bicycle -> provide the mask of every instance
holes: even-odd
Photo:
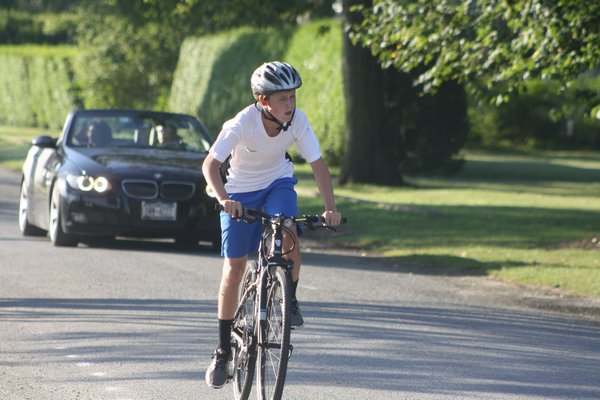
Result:
[[[283,236],[286,231],[289,237],[294,237],[290,230],[297,224],[312,230],[320,228],[336,230],[323,224],[321,216],[288,217],[280,214],[272,215],[254,209],[244,209],[243,214],[239,219],[248,223],[262,223],[264,227],[258,251],[258,261],[248,261],[240,287],[238,306],[235,313],[232,334],[232,351],[233,357],[230,363],[229,380],[233,382],[233,392],[236,400],[247,400],[250,394],[253,379],[256,371],[257,392],[259,400],[281,400],[287,371],[288,360],[293,353],[293,346],[290,342],[291,324],[290,319],[292,272],[293,262],[284,258],[296,245],[295,240],[287,251],[283,251]],[[342,224],[347,221],[343,217]]]

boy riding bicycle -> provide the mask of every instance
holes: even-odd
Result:
[[[329,171],[321,156],[319,144],[305,114],[296,108],[296,89],[302,85],[300,75],[290,64],[274,61],[262,65],[255,70],[251,78],[251,86],[256,102],[240,111],[234,118],[226,122],[203,164],[203,174],[224,210],[221,214],[223,269],[218,299],[219,342],[205,376],[207,384],[215,389],[225,386],[228,375],[228,365],[231,354],[230,342],[232,324],[237,303],[238,290],[249,254],[257,249],[261,233],[261,224],[247,224],[234,218],[242,215],[242,208],[262,209],[271,214],[282,213],[288,216],[297,216],[297,195],[294,189],[297,180],[293,174],[293,164],[286,155],[288,148],[295,143],[301,155],[310,164],[325,207],[322,215],[327,226],[340,225],[341,215],[337,210]],[[299,328],[303,326],[303,320],[296,296],[301,260],[298,244],[289,255],[294,265],[292,273],[292,327]],[[221,164],[230,161],[225,184],[221,176]]]

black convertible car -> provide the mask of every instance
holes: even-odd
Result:
[[[216,246],[220,245],[219,217],[201,171],[201,166],[212,140],[203,126],[196,118],[187,115],[149,111],[123,110],[76,110],[67,117],[62,133],[57,140],[44,135],[35,139],[24,163],[19,212],[19,226],[23,235],[48,235],[55,246],[76,246],[78,242],[96,238],[112,238],[119,236],[145,238],[174,238],[177,243],[197,246],[199,241],[210,241]]]

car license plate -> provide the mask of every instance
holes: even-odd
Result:
[[[142,209],[141,216],[142,220],[150,220],[171,221],[175,221],[177,214],[177,203],[173,202],[148,202],[144,201],[142,204]]]

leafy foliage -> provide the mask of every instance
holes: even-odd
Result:
[[[148,23],[139,29],[120,18],[108,16],[89,17],[81,28],[80,45],[83,50],[79,65],[81,85],[84,89],[85,107],[123,107],[142,108],[163,107],[167,97],[176,63],[179,46],[177,39],[168,34],[162,34],[161,26]]]
[[[488,89],[493,87],[500,92],[496,98],[498,104],[509,100],[511,93],[520,91],[525,81],[535,78],[556,80],[564,88],[582,73],[600,65],[600,2],[583,0],[546,1],[542,0],[508,1],[488,0],[468,1],[441,0],[433,2],[426,0],[399,1],[395,0],[375,0],[372,7],[362,7],[364,21],[353,28],[353,38],[369,48],[377,56],[384,67],[393,66],[404,72],[416,73],[415,83],[425,92],[435,91],[443,82],[455,80],[465,85],[471,92],[479,95],[483,93],[480,82]]]
[[[65,13],[53,14],[49,13],[39,14],[30,14],[25,12],[13,11],[0,8],[0,43],[11,44],[33,43],[42,44],[55,44],[74,43],[77,22],[75,13]]]
[[[512,148],[557,149],[600,149],[600,120],[590,117],[586,104],[600,103],[600,77],[586,74],[576,81],[559,96],[557,94],[559,84],[551,81],[533,80],[525,83],[523,92],[509,102],[497,106],[493,106],[480,102],[473,101],[470,108],[470,119],[472,126],[469,142],[473,146]]]
[[[107,2],[115,12],[134,22],[144,23],[161,21],[175,29],[185,31],[189,34],[194,33],[212,33],[245,26],[262,27],[276,27],[297,25],[299,19],[313,19],[333,15],[332,0],[269,0],[258,3],[252,0],[231,0],[223,2],[196,0],[146,0],[142,1],[120,0],[109,0]],[[91,5],[97,9],[105,6]]]

